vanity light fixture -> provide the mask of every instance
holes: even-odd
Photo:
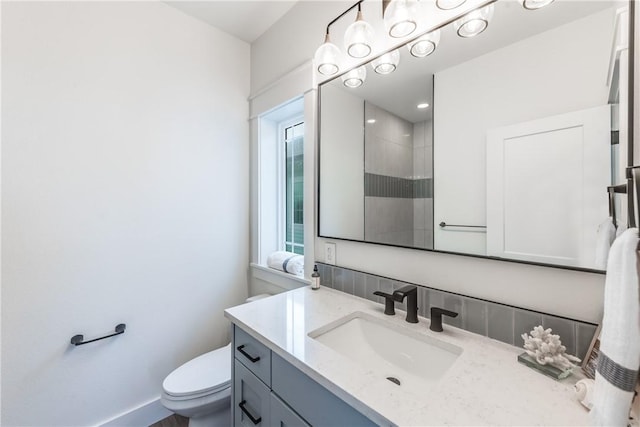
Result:
[[[552,3],[555,0],[519,0],[519,1],[525,9],[530,10],[536,10],[544,7]]]
[[[494,5],[493,3],[486,6],[468,13],[454,22],[454,27],[457,33],[460,37],[467,38],[474,37],[481,33],[487,28],[494,11]]]
[[[407,47],[412,56],[419,58],[425,57],[433,53],[437,47],[439,43],[440,39],[440,29],[437,29],[420,37],[414,41],[407,44]]]
[[[366,70],[365,66],[361,66],[352,70],[345,74],[341,77],[344,85],[349,88],[356,88],[362,85],[366,78]]]
[[[339,66],[338,64],[341,53],[338,47],[330,41],[328,26],[324,41],[324,42],[316,51],[314,57],[314,61],[317,65],[317,69],[320,74],[328,76],[336,74],[339,70]]]
[[[417,105],[417,108],[420,109],[425,109],[429,107],[429,104],[427,103],[421,103]]]
[[[400,53],[398,49],[396,49],[381,56],[372,61],[371,64],[375,72],[379,74],[389,74],[394,71],[395,71],[399,63]]]
[[[356,58],[364,58],[371,54],[372,50],[372,45],[374,37],[374,31],[372,26],[362,18],[361,3],[357,3],[358,10],[356,20],[349,26],[345,32],[344,38],[345,48],[349,56]]]
[[[386,7],[383,14],[384,23],[389,35],[394,38],[402,38],[411,34],[416,30],[417,26],[416,18],[417,14],[417,2],[414,0],[391,0]]]
[[[460,6],[466,2],[466,0],[437,0],[436,2],[436,6],[440,9],[445,10],[449,10],[454,9]]]

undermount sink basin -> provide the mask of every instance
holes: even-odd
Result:
[[[430,384],[437,382],[452,365],[461,353],[462,349],[454,345],[416,333],[408,329],[400,327],[362,312],[355,312],[338,320],[313,331],[307,335],[367,368],[380,373],[381,378],[385,378],[405,389],[424,390],[425,383]]]

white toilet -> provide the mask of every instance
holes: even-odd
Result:
[[[189,427],[227,427],[231,425],[231,352],[231,343],[223,347],[209,352],[193,359],[174,370],[164,380],[161,402],[164,407],[175,413],[189,418]],[[263,294],[247,299],[247,302],[268,297],[269,295]]]

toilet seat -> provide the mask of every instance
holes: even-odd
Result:
[[[170,374],[166,378],[163,383],[164,398],[171,400],[186,400],[193,399],[216,393],[224,390],[230,387],[231,377],[231,343],[227,346],[217,349],[193,359],[176,369]]]

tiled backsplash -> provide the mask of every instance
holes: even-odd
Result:
[[[523,341],[520,334],[531,331],[533,327],[541,324],[546,328],[551,328],[555,334],[559,335],[569,354],[574,354],[583,359],[587,351],[597,326],[593,324],[554,316],[547,314],[478,299],[416,285],[418,289],[419,316],[430,318],[430,307],[440,307],[460,313],[456,318],[443,317],[443,323],[457,327],[513,345],[522,347]],[[350,294],[383,304],[383,298],[372,294],[378,290],[389,293],[410,283],[404,282],[340,267],[317,263],[322,285]],[[404,304],[396,303],[396,308],[404,310]]]

